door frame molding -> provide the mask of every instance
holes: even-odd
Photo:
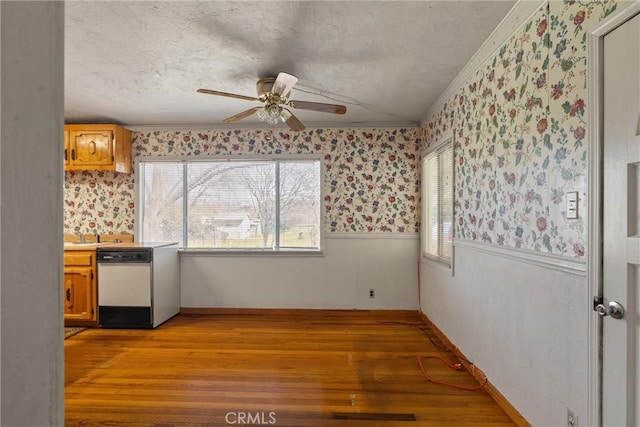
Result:
[[[587,98],[588,112],[587,133],[588,137],[587,154],[588,205],[587,262],[587,298],[586,305],[590,310],[593,296],[602,295],[602,229],[603,171],[601,170],[603,142],[603,76],[604,36],[640,13],[640,1],[634,1],[608,17],[588,32],[587,47]],[[602,394],[601,331],[602,321],[595,313],[590,312],[587,324],[588,331],[587,342],[588,381],[587,398],[587,425],[602,425]]]

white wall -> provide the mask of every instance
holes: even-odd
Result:
[[[326,235],[324,256],[225,256],[216,256],[181,253],[181,307],[280,308],[328,309],[417,309],[417,281],[418,237],[414,234],[385,234],[365,235],[353,233]],[[369,288],[375,289],[375,298],[369,298]]]
[[[63,46],[64,4],[60,2],[0,2],[1,44],[0,48],[1,88],[0,132],[0,304],[1,320],[0,359],[0,426],[59,426],[64,424],[64,395],[62,293],[62,181],[63,85]]]
[[[537,426],[565,426],[568,406],[586,421],[587,407],[587,317],[590,313],[588,291],[584,264],[566,258],[550,256],[533,252],[484,245],[480,243],[461,242],[455,249],[455,276],[435,267],[428,260],[421,261],[421,309],[469,359],[487,374],[489,380],[530,423]]]

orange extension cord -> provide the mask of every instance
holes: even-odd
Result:
[[[423,365],[422,360],[425,359],[437,359],[444,363],[452,369],[457,370],[461,370],[463,366],[459,363],[452,364],[441,357],[435,356],[418,356],[417,359],[420,369],[425,379],[433,383],[467,391],[477,391],[483,388],[488,383],[488,379],[485,375],[483,382],[479,385],[474,387],[465,387],[436,380],[430,377]],[[418,297],[419,310],[421,311],[421,284],[420,275],[421,271],[420,266],[420,257],[418,257],[417,267]]]
[[[466,387],[448,383],[433,379],[434,378],[430,377],[423,365],[422,360],[425,359],[435,359],[439,360],[448,366],[452,369],[457,370],[461,370],[463,366],[459,363],[453,364],[442,358],[437,356],[418,356],[417,360],[421,371],[425,379],[436,384],[442,385],[462,390],[469,391],[477,391],[483,388],[487,384],[488,380],[486,375],[483,382],[479,386],[471,387]]]

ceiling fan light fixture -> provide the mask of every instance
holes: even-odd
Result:
[[[279,115],[278,117],[274,117],[270,115],[267,118],[266,122],[270,125],[273,125],[271,126],[278,124],[279,120]]]
[[[267,116],[267,112],[266,112],[264,107],[256,111],[256,115],[260,121],[266,121]]]
[[[282,118],[281,115],[281,107],[276,104],[271,104],[257,110],[256,115],[260,121],[266,122],[270,125],[277,125]]]
[[[265,107],[267,114],[266,120],[268,124],[273,125],[277,124],[279,121],[281,117],[281,107],[276,104],[272,104]]]

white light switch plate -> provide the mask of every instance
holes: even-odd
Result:
[[[566,194],[566,219],[578,219],[578,191],[573,191]]]

